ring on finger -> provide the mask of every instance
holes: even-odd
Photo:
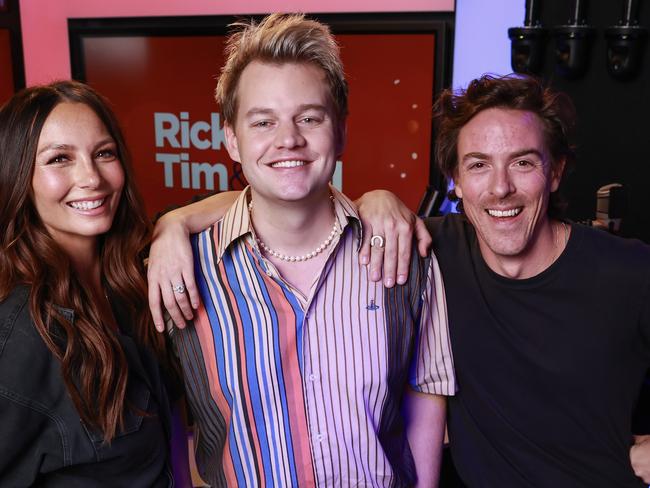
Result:
[[[372,235],[370,241],[371,248],[372,247],[384,248],[384,237],[380,235]]]
[[[172,290],[176,293],[183,294],[185,291],[185,287],[184,283],[180,283],[178,284],[172,285]]]

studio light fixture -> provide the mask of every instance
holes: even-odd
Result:
[[[540,74],[543,66],[543,59],[546,31],[542,26],[539,18],[540,0],[526,0],[525,5],[525,18],[523,27],[513,27],[508,29],[508,35],[511,41],[511,65],[514,72],[532,74]]]
[[[638,16],[639,0],[624,0],[623,16],[617,25],[605,29],[605,35],[607,42],[607,67],[611,76],[619,80],[628,80],[634,78],[640,70],[648,29],[639,25]]]
[[[595,29],[587,25],[586,16],[587,4],[587,0],[573,0],[571,7],[571,13],[570,18],[566,25],[557,26],[553,29],[553,33],[555,40],[555,51],[556,71],[562,76],[568,79],[576,79],[582,77],[589,67],[589,61],[590,49]]]

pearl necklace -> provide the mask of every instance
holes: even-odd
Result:
[[[313,258],[329,247],[329,246],[335,237],[339,232],[339,227],[336,218],[333,227],[327,238],[313,251],[301,256],[292,256],[283,254],[270,248],[258,237],[256,237],[256,241],[258,244],[266,253],[286,262],[302,262]],[[251,200],[248,205],[249,212],[252,211],[253,204]]]

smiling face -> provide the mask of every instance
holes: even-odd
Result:
[[[117,154],[116,143],[94,111],[84,104],[63,102],[56,106],[49,115],[45,122],[39,138],[32,181],[32,197],[34,205],[44,225],[54,240],[68,252],[77,252],[95,245],[97,237],[110,229],[120,198],[124,182],[124,172]]]
[[[285,202],[308,202],[328,195],[328,183],[334,171],[336,160],[342,150],[344,138],[337,122],[324,71],[310,64],[300,63],[271,64],[253,61],[243,70],[237,89],[238,105],[235,126],[226,125],[225,130],[228,150],[233,160],[241,162],[244,173],[251,186],[254,198],[264,203]]]
[[[552,232],[547,214],[549,195],[558,188],[563,164],[556,165],[556,170],[552,171],[551,158],[546,144],[541,120],[534,113],[510,109],[492,108],[481,112],[471,119],[460,131],[458,139],[458,165],[455,177],[456,193],[463,201],[463,207],[467,217],[476,229],[482,254],[489,266],[496,270],[499,262],[532,259],[542,262],[547,254],[552,256],[554,252]]]

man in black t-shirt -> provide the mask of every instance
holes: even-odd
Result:
[[[454,358],[459,388],[457,396],[449,400],[448,426],[453,458],[461,478],[471,487],[644,487],[630,464],[631,420],[642,380],[650,361],[650,248],[636,241],[628,241],[562,220],[556,192],[573,152],[567,137],[573,121],[572,103],[562,95],[548,90],[532,78],[483,76],[458,93],[444,92],[436,103],[434,117],[437,129],[436,157],[443,172],[455,182],[454,192],[465,215],[430,220],[435,250],[444,276]]]

